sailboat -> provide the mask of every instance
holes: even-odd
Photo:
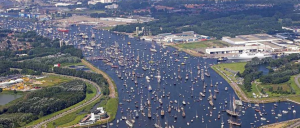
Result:
[[[236,111],[235,113],[236,106],[234,102],[235,100],[234,96],[233,98],[233,102],[231,104],[231,99],[230,102],[230,107],[232,105],[232,111],[231,109],[227,109],[226,112],[230,115],[235,117],[240,116]]]

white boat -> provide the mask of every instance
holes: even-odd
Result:
[[[256,57],[260,59],[268,57],[272,57],[272,55],[268,54],[260,53],[262,52],[254,53],[249,53],[243,52],[242,54],[234,55],[236,56],[227,57],[228,59],[233,60],[244,60],[251,59]]]

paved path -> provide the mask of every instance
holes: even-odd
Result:
[[[49,119],[45,120],[34,126],[32,127],[37,128],[42,128],[40,127],[44,126],[44,128],[46,128],[47,123],[48,123],[66,115],[84,107],[99,99],[100,99],[101,95],[100,94],[100,90],[101,90],[99,86],[94,82],[90,81],[86,79],[76,77],[61,75],[51,73],[47,73],[45,74],[54,75],[61,76],[70,78],[74,79],[78,79],[91,84],[92,85],[97,89],[97,93],[96,94],[93,98],[86,102],[80,105],[75,107],[60,114],[56,115],[53,117]]]
[[[81,60],[83,64],[84,64],[89,68],[99,74],[102,74],[103,76],[107,81],[109,85],[109,89],[110,95],[108,95],[112,98],[115,98],[116,96],[115,88],[113,83],[111,79],[106,73],[95,67],[91,64],[85,60],[83,59]]]

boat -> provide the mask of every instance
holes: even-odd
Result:
[[[157,52],[157,50],[152,48],[150,48],[150,51],[153,52]]]
[[[227,57],[229,60],[246,60],[251,59],[256,57],[260,59],[268,57],[272,57],[272,55],[267,54],[259,52],[257,53],[250,53],[244,52],[241,54],[239,54],[235,56]]]
[[[285,110],[282,111],[283,114],[287,114],[289,112]]]
[[[228,119],[228,123],[232,125],[241,126],[241,123],[231,120],[233,119]]]
[[[234,102],[232,103],[230,99],[230,109],[228,109],[226,110],[227,114],[228,114],[235,117],[240,116],[239,113],[235,112],[236,106]],[[233,96],[233,101],[235,101],[235,99]],[[232,105],[232,109],[231,107]]]
[[[184,99],[182,102],[183,105],[186,105],[186,103]]]
[[[200,94],[202,97],[205,97],[205,93],[204,95],[201,91]]]
[[[162,108],[161,110],[161,116],[164,116],[165,114],[164,110]]]
[[[217,62],[227,61],[229,59],[226,57],[219,57],[217,60]]]
[[[60,32],[63,32],[68,33],[69,31],[69,29],[63,28],[58,28],[56,29]]]

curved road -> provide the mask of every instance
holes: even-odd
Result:
[[[91,84],[92,85],[97,89],[97,92],[95,96],[90,100],[82,104],[71,109],[60,114],[56,115],[53,117],[49,119],[45,120],[34,126],[32,127],[37,128],[41,128],[44,124],[44,128],[48,127],[46,125],[46,124],[57,119],[66,115],[73,112],[90,104],[96,100],[97,100],[101,97],[100,92],[101,89],[100,88],[95,82],[90,81],[86,79],[70,76],[54,74],[52,73],[46,73],[52,75],[62,76],[74,79],[78,79]]]

